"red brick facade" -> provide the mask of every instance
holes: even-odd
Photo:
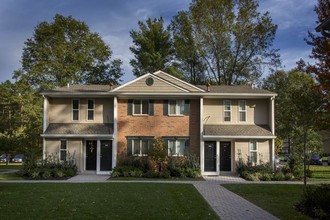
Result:
[[[118,146],[117,154],[126,153],[127,147],[127,136],[153,136],[156,138],[166,136],[189,136],[190,140],[189,152],[199,155],[200,136],[199,131],[200,115],[199,100],[190,100],[190,112],[189,116],[168,116],[163,114],[163,100],[154,100],[154,115],[150,116],[135,116],[127,114],[127,110],[128,100],[118,98],[118,134],[117,138]]]

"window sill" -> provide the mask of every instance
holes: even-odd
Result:
[[[184,117],[186,115],[179,114],[181,115],[169,114],[167,115],[170,117]]]
[[[151,115],[146,114],[134,114],[131,116],[136,117],[147,117]]]

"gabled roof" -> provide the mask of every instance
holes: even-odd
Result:
[[[211,85],[208,93],[212,93],[231,94],[270,94],[274,95],[277,94],[267,90],[256,88],[251,87],[253,86],[245,85]],[[207,90],[207,86],[201,85],[199,85],[199,87],[205,90]]]
[[[111,92],[124,93],[128,93],[132,92],[137,93],[180,93],[203,92],[206,91],[179,79],[161,71],[158,71],[154,73],[148,73],[141,76],[127,83],[122,85],[111,91]]]

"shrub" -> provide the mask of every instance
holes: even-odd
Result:
[[[330,219],[330,185],[326,184],[319,186],[307,186],[304,191],[301,201],[296,205],[296,208],[300,211],[308,215],[313,218],[322,219]]]
[[[50,155],[44,160],[41,163],[37,163],[36,160],[29,159],[24,162],[22,166],[22,167],[18,173],[20,176],[35,179],[43,178],[44,179],[56,178],[71,177],[76,175],[77,173],[77,167],[75,164],[74,159],[74,155],[72,156],[68,155],[68,160],[66,161],[60,161],[58,156],[54,154]]]
[[[276,172],[273,177],[273,180],[277,181],[281,181],[285,180],[285,177],[283,173],[281,172]]]
[[[292,173],[286,173],[285,176],[285,180],[294,180],[295,177],[294,176]]]
[[[245,179],[249,181],[259,181],[259,178],[260,174],[256,172],[255,173],[247,172],[246,174],[246,178]]]
[[[259,179],[262,181],[271,181],[272,178],[272,174],[270,173],[260,173]]]

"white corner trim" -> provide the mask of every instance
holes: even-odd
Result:
[[[151,75],[150,73],[145,73],[147,74],[142,75],[139,77],[124,84],[110,91],[110,92],[114,92],[133,83],[148,76],[152,76]]]

